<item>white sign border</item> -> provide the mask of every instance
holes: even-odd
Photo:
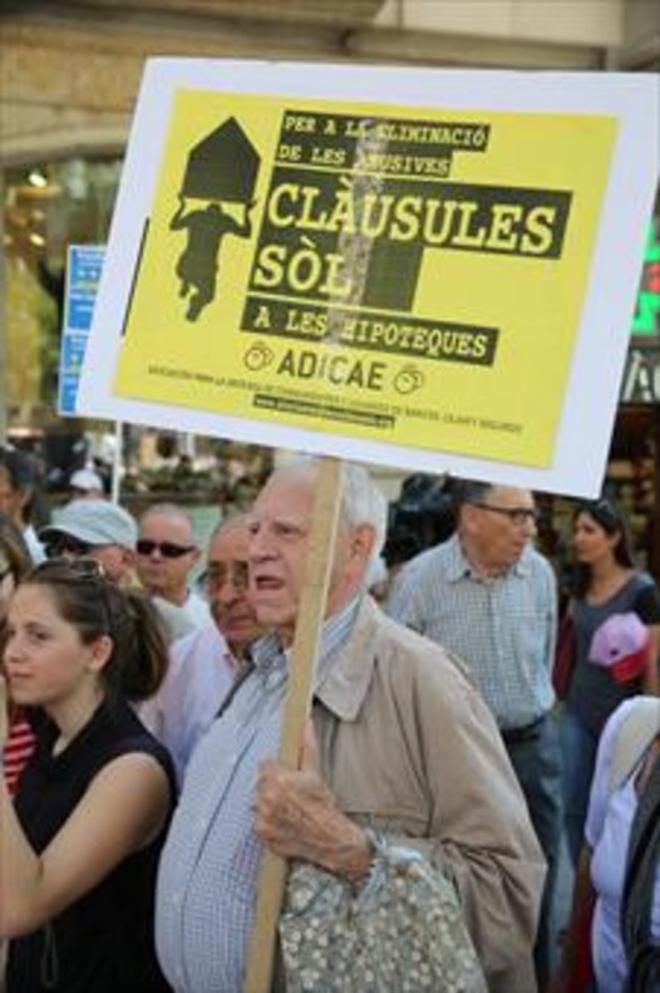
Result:
[[[153,59],[147,61],[132,128],[78,394],[78,413],[313,453],[320,453],[415,471],[440,472],[587,498],[596,495],[601,485],[627,349],[645,239],[658,177],[658,78],[649,74],[484,71],[223,60]],[[599,226],[599,233],[556,441],[554,464],[546,468],[525,467],[506,462],[391,445],[159,403],[137,401],[113,396],[112,387],[123,323],[144,222],[153,199],[174,93],[182,87],[305,98],[384,103],[485,111],[608,114],[618,118],[619,131]],[[608,253],[612,246],[626,246],[614,259]]]

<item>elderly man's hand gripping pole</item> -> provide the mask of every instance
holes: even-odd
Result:
[[[255,829],[258,836],[274,853],[282,857],[299,859],[313,863],[353,883],[360,883],[368,873],[373,855],[372,845],[366,833],[340,811],[331,792],[319,774],[318,752],[312,722],[308,720],[302,741],[300,769],[294,772],[271,760],[261,763],[256,788]]]

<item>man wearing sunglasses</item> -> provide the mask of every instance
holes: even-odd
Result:
[[[549,563],[529,545],[536,532],[537,511],[530,490],[466,481],[458,485],[455,496],[457,531],[449,540],[418,555],[404,567],[387,609],[391,616],[461,657],[468,665],[478,687],[497,720],[510,759],[526,799],[534,827],[549,864],[535,953],[537,976],[541,992],[546,986],[551,968],[550,916],[561,834],[560,756],[556,724],[549,714],[555,700],[551,682],[556,626],[556,581]]]
[[[44,545],[47,558],[68,557],[72,558],[91,557],[101,564],[107,577],[113,582],[121,586],[131,585],[135,580],[133,570],[137,532],[136,522],[130,513],[119,506],[105,501],[91,501],[84,498],[69,502],[55,516],[54,522],[40,531],[39,536]]]
[[[140,518],[137,544],[136,568],[141,583],[150,595],[160,597],[183,612],[197,629],[209,624],[210,615],[207,603],[189,587],[190,573],[200,557],[200,551],[193,538],[191,521],[185,511],[173,504],[163,504],[152,505]]]
[[[102,500],[79,499],[70,502],[56,514],[54,522],[39,532],[48,559],[62,557],[77,559],[83,557],[95,559],[101,565],[107,578],[123,589],[140,586],[135,570],[138,529],[134,518],[128,511],[115,504]],[[194,629],[195,625],[185,613],[161,597],[152,595],[152,600],[163,620],[168,643],[184,636]]]

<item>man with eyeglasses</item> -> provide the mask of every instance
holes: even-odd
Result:
[[[449,540],[418,555],[404,567],[387,608],[391,616],[442,645],[465,661],[498,723],[510,759],[526,799],[534,827],[549,865],[535,951],[536,972],[541,991],[546,987],[552,966],[551,910],[561,836],[560,754],[555,720],[549,715],[555,700],[551,679],[556,627],[556,581],[550,564],[529,544],[536,532],[537,513],[532,494],[525,489],[465,481],[458,485],[455,496],[457,531]]]
[[[196,743],[213,721],[245,658],[248,646],[265,632],[257,620],[254,608],[248,596],[248,556],[249,536],[246,517],[240,515],[219,523],[211,537],[208,549],[206,584],[212,621],[206,626],[177,641],[170,649],[170,664],[164,682],[156,695],[142,706],[140,716],[144,724],[168,749],[174,761],[179,783],[183,781],[186,766]]]
[[[210,616],[207,602],[189,587],[189,575],[201,555],[193,537],[191,520],[185,511],[173,504],[163,504],[152,505],[140,518],[137,544],[136,568],[140,581],[149,594],[159,597],[175,607],[191,621],[197,629],[209,624]]]

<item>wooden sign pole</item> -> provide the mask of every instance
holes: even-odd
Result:
[[[285,701],[279,755],[279,762],[290,768],[297,768],[304,725],[310,713],[315,665],[324,615],[339,512],[342,469],[342,461],[325,456],[320,463],[320,472],[315,496],[312,525],[307,545],[305,579],[295,633],[287,694]],[[264,849],[258,878],[255,920],[251,937],[243,993],[270,993],[277,926],[283,897],[287,866],[285,860]]]

